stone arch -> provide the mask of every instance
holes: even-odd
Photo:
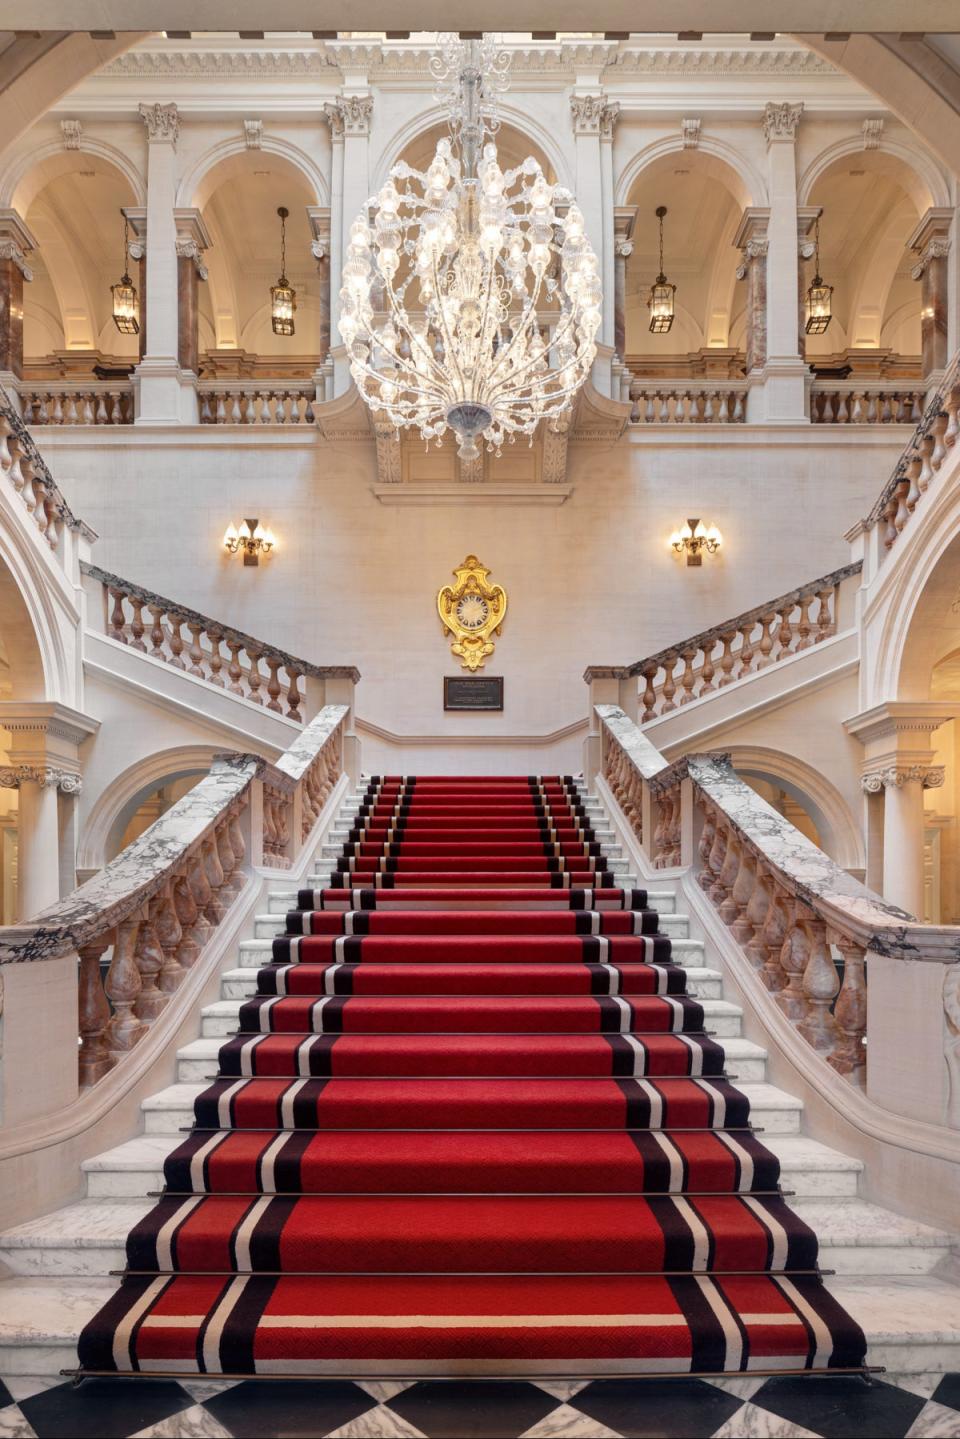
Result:
[[[897,670],[895,698],[899,700],[926,700],[930,694],[930,683],[934,666],[946,655],[960,648],[960,532],[954,530],[933,563],[927,566],[924,581],[915,598],[903,636],[903,648]]]
[[[85,872],[95,872],[102,868],[116,852],[116,847],[130,820],[143,800],[161,785],[182,778],[206,774],[216,753],[221,752],[222,746],[200,744],[163,750],[135,762],[113,779],[100,794],[88,814],[78,850],[77,868]]]
[[[800,804],[813,821],[823,849],[840,867],[850,870],[862,871],[866,865],[865,850],[862,832],[844,799],[834,785],[812,766],[792,755],[764,746],[732,745],[729,749],[732,763],[738,774],[771,782],[783,790]]]
[[[117,171],[127,183],[132,195],[131,205],[142,208],[146,203],[146,184],[144,176],[128,155],[109,143],[81,133],[78,149],[65,150],[62,141],[55,141],[31,150],[9,169],[0,183],[0,206],[15,209],[23,217],[38,194],[54,180],[81,167],[83,155],[94,156]]]
[[[75,703],[75,677],[71,672],[57,618],[58,605],[49,579],[43,572],[39,557],[31,556],[23,542],[22,533],[7,516],[0,503],[0,630],[3,634],[9,669],[9,692],[7,698],[21,700],[54,700],[69,704]]]
[[[802,206],[809,205],[812,191],[817,182],[840,164],[856,156],[858,166],[868,169],[888,169],[912,200],[920,214],[932,206],[947,206],[951,204],[949,182],[935,162],[918,147],[908,147],[882,136],[876,149],[864,150],[862,134],[858,134],[837,141],[824,149],[809,163],[798,181],[798,203]]]
[[[615,184],[616,206],[630,204],[629,196],[641,174],[646,170],[679,154],[692,163],[696,163],[727,185],[742,209],[752,206],[764,207],[769,203],[766,183],[760,174],[735,148],[724,141],[709,135],[702,135],[695,151],[685,150],[680,134],[661,138],[638,151],[624,167]]]
[[[533,147],[541,152],[536,158],[547,161],[559,184],[570,189],[574,187],[569,161],[548,129],[522,110],[501,101],[499,105],[502,127],[526,139]],[[372,181],[372,193],[376,193],[385,182],[390,169],[417,140],[431,130],[446,124],[447,111],[438,104],[419,112],[390,136],[370,170]]]
[[[249,164],[251,152],[241,136],[219,142],[204,153],[180,181],[176,203],[178,208],[203,208],[217,187],[226,180],[245,171]],[[312,190],[314,205],[329,205],[329,188],[326,178],[312,157],[288,140],[265,132],[262,138],[261,151],[281,161],[290,174],[296,176]]]

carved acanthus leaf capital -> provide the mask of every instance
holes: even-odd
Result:
[[[149,143],[167,143],[176,146],[179,133],[179,112],[176,103],[140,103],[137,109],[146,127]]]
[[[65,770],[51,765],[40,765],[21,764],[0,767],[0,788],[12,788],[19,789],[22,783],[35,783],[42,788],[56,788],[67,794],[79,794],[82,790],[82,778],[77,772]]]
[[[945,771],[944,766],[914,763],[899,765],[889,765],[867,772],[861,776],[861,787],[867,794],[875,794],[886,788],[902,788],[906,783],[919,782],[923,788],[939,788],[945,783]]]
[[[570,96],[570,103],[575,135],[603,135],[609,139],[621,109],[619,102],[608,102],[603,94],[587,94]]]
[[[369,136],[373,107],[373,97],[369,95],[346,95],[324,105],[323,110],[334,136]]]
[[[633,254],[634,248],[633,240],[616,240],[614,247],[616,256],[625,259],[629,258]]]
[[[768,145],[775,141],[794,140],[799,122],[804,108],[802,102],[795,103],[783,102],[766,102],[762,122],[764,136]]]
[[[329,259],[330,255],[330,245],[328,241],[318,239],[314,239],[311,243],[311,252],[313,256],[319,263]]]
[[[21,247],[13,238],[8,236],[0,239],[0,260],[11,260],[21,272],[26,281],[33,281],[33,271],[27,263],[24,251]]]
[[[176,240],[176,252],[179,258],[189,259],[193,262],[199,278],[205,281],[208,277],[208,272],[203,262],[202,255],[202,249],[193,236],[178,236]]]
[[[931,239],[921,254],[920,258],[911,270],[911,278],[917,281],[921,280],[932,261],[948,258],[950,251],[950,239],[943,237]]]

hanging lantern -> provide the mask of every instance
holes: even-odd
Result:
[[[287,208],[280,206],[277,213],[281,221],[281,273],[277,284],[271,287],[271,315],[273,332],[278,335],[291,336],[295,333],[296,292],[287,279],[285,271],[285,227],[289,212]]]
[[[124,272],[119,282],[111,286],[113,320],[118,331],[123,334],[138,334],[140,329],[138,293],[129,274],[129,223],[124,215]]]
[[[824,284],[820,271],[820,220],[818,215],[815,227],[815,273],[812,281],[807,290],[805,307],[806,313],[805,330],[807,334],[824,334],[828,328],[832,317],[832,299],[833,287]]]
[[[674,299],[676,286],[668,282],[663,265],[663,221],[667,211],[666,206],[659,206],[655,212],[659,222],[659,272],[651,289],[647,303],[650,312],[649,331],[655,334],[664,334],[670,331],[674,318]]]

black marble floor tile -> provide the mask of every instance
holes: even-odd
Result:
[[[752,1404],[768,1411],[793,1424],[810,1430],[826,1439],[860,1439],[867,1435],[881,1436],[885,1439],[903,1439],[924,1407],[924,1399],[905,1390],[878,1380],[868,1382],[853,1376],[787,1376],[768,1380],[752,1399]]]
[[[348,1381],[332,1380],[275,1381],[254,1379],[240,1382],[224,1392],[203,1402],[204,1406],[222,1426],[239,1439],[247,1439],[251,1436],[264,1439],[312,1439],[327,1434],[376,1407],[377,1401],[358,1386]]]
[[[949,1373],[944,1375],[931,1397],[937,1403],[960,1410],[960,1373]]]
[[[709,1439],[742,1405],[742,1400],[700,1379],[665,1379],[631,1380],[595,1380],[571,1399],[572,1406],[628,1439]]]
[[[4,1383],[0,1379],[0,1409],[1,1409],[15,1402],[12,1396]]]
[[[490,1382],[462,1380],[439,1383],[419,1382],[390,1399],[388,1407],[431,1439],[515,1439],[557,1407],[558,1401],[534,1384],[521,1380]]]
[[[88,1379],[78,1386],[66,1383],[33,1395],[20,1401],[19,1408],[40,1439],[116,1439],[124,1439],[142,1429],[154,1425],[191,1406],[191,1396],[174,1380],[117,1379]]]

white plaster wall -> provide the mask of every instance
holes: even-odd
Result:
[[[377,476],[372,442],[327,443],[311,431],[244,434],[217,428],[158,433],[139,427],[133,432],[41,432],[37,439],[72,503],[100,534],[93,558],[104,567],[319,663],[357,663],[362,673],[357,706],[359,716],[397,735],[544,736],[584,717],[587,698],[582,676],[586,664],[629,662],[847,562],[843,531],[869,508],[903,441],[888,431],[681,431],[631,432],[617,446],[572,445],[568,477],[575,491],[561,507],[449,503],[408,507],[383,506],[370,493]],[[435,595],[470,551],[477,553],[510,596],[506,623],[487,671],[506,679],[503,715],[444,715],[441,677],[458,672],[436,617]],[[726,539],[720,555],[698,570],[685,567],[667,548],[669,532],[688,514],[717,523]],[[278,551],[258,569],[245,568],[220,549],[225,525],[254,513],[278,535]]]

